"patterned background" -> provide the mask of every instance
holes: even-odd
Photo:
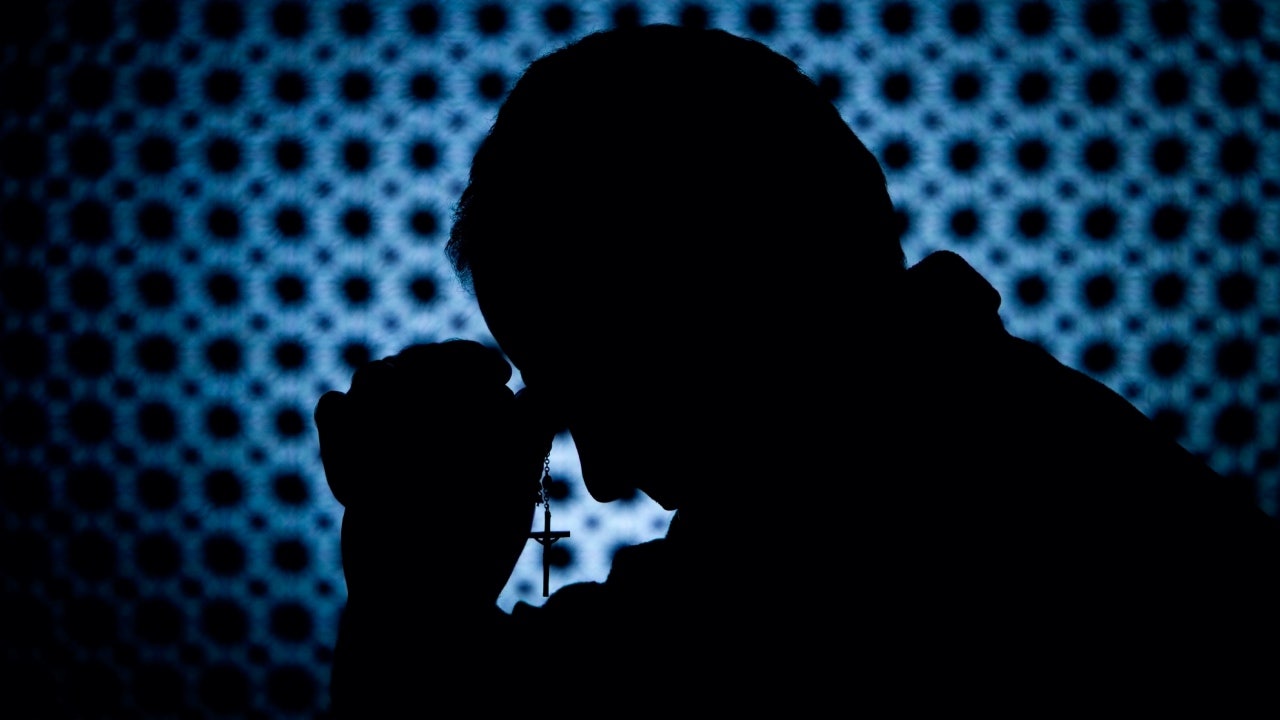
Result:
[[[307,718],[322,712],[343,584],[338,552],[340,509],[325,488],[310,411],[321,392],[346,388],[354,367],[408,344],[459,336],[491,341],[475,306],[448,270],[441,250],[470,159],[504,95],[528,61],[586,32],[621,24],[668,22],[719,27],[763,41],[801,64],[886,167],[910,263],[939,248],[959,251],[1002,292],[1005,324],[1126,396],[1272,514],[1280,513],[1280,140],[1280,9],[1257,2],[691,2],[93,1],[5,3],[0,11],[0,304],[0,436],[5,682],[44,689],[66,714],[162,715],[197,706],[212,714]],[[556,521],[574,534],[554,547],[553,585],[604,577],[614,548],[661,534],[668,515],[643,496],[601,508],[582,490],[571,440],[561,437],[553,453]],[[500,602],[540,602],[540,555],[531,544]]]

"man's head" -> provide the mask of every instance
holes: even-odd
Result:
[[[759,43],[718,31],[660,25],[595,33],[534,62],[516,83],[475,157],[468,186],[459,203],[448,249],[462,280],[472,288],[494,336],[531,387],[541,384],[561,395],[573,414],[574,399],[607,397],[610,379],[620,376],[643,386],[642,397],[694,407],[708,384],[733,380],[734,367],[757,375],[772,335],[840,330],[831,321],[874,310],[868,303],[904,266],[894,212],[879,165],[820,91],[792,62]],[[641,429],[619,421],[606,424],[620,432]]]

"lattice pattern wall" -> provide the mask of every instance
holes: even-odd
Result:
[[[591,30],[627,23],[667,22],[715,26],[764,41],[809,71],[886,168],[911,263],[940,247],[959,251],[1003,293],[1006,325],[1118,390],[1275,515],[1280,507],[1280,205],[1278,201],[1280,9],[1257,2],[706,2],[230,2],[99,2],[7,3],[0,13],[0,176],[3,547],[9,682],[53,681],[54,704],[154,713],[197,705],[215,713],[310,717],[322,710],[343,585],[337,547],[340,510],[325,488],[310,411],[322,391],[346,388],[353,368],[411,342],[488,335],[478,312],[450,275],[441,249],[470,158],[505,93],[528,61]],[[668,516],[644,497],[600,509],[581,490],[571,443],[562,437],[551,460],[562,483],[556,519],[573,531],[573,543],[556,545],[555,583],[604,577],[613,548],[661,534]],[[529,551],[501,602],[541,602],[538,557]]]

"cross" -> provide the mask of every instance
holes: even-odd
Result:
[[[547,548],[558,539],[571,536],[569,531],[552,531],[550,527],[551,515],[549,507],[544,505],[544,530],[540,532],[536,531],[530,533],[528,538],[535,539],[543,548],[543,597],[548,597],[549,589],[550,556],[547,552]]]

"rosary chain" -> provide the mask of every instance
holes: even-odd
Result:
[[[547,489],[550,481],[549,460],[549,453],[544,458],[544,466],[542,479],[539,484],[540,498],[537,504],[543,505],[545,507],[549,508],[548,499],[548,493]]]

